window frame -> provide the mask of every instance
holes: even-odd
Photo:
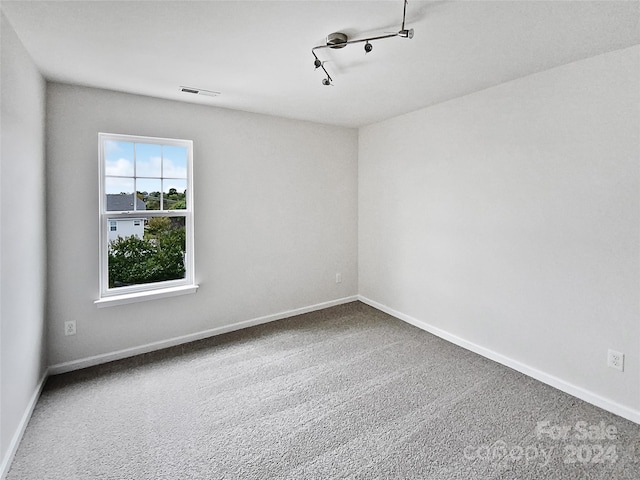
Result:
[[[195,260],[193,207],[193,140],[186,140],[99,132],[98,136],[99,166],[99,269],[100,297],[94,302],[98,307],[115,305],[196,292],[199,286],[195,284]],[[136,210],[134,201],[134,209],[129,211],[107,211],[105,142],[113,141],[185,147],[187,151],[187,169],[186,208],[171,210]],[[110,222],[122,219],[130,219],[134,214],[136,219],[149,219],[153,217],[185,217],[185,276],[181,279],[109,288],[108,253]],[[122,178],[135,178],[136,159],[134,146],[134,176]],[[137,189],[134,181],[134,200]],[[161,180],[172,177],[160,176]],[[162,198],[164,193],[160,192]]]

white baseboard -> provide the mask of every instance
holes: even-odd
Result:
[[[81,369],[150,352],[234,331],[278,320],[351,302],[358,300],[358,296],[352,296],[273,314],[260,317],[195,333],[125,349],[53,365],[48,368],[49,375],[55,375]]]
[[[4,479],[8,473],[9,470],[25,431],[41,393],[45,383],[49,375],[48,369],[46,369],[35,389],[29,401],[18,426],[12,438],[8,448],[0,466],[0,480]]]
[[[620,404],[564,380],[503,355],[499,353],[476,344],[422,321],[393,309],[363,296],[358,294],[358,300],[370,306],[379,310],[461,347],[499,363],[569,394],[605,410],[627,419],[640,425],[640,411]]]

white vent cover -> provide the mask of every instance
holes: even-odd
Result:
[[[211,91],[198,88],[194,87],[180,86],[180,91],[186,93],[215,97],[221,94],[220,92]]]

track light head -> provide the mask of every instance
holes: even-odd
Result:
[[[322,80],[322,84],[326,86],[330,86],[331,84],[331,80],[329,78],[325,78]]]
[[[316,69],[322,66],[322,63],[317,57],[314,62],[314,65]]]
[[[364,46],[365,53],[368,53],[372,51],[373,47],[374,46],[367,41]]]
[[[403,29],[398,32],[398,36],[405,38],[407,38],[412,39],[414,35],[414,29]]]

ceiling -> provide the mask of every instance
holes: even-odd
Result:
[[[409,0],[406,25],[416,31],[413,40],[397,37],[373,42],[373,51],[366,55],[360,43],[339,50],[323,49],[316,52],[334,80],[334,86],[322,86],[322,69],[314,70],[312,47],[324,44],[326,35],[340,30],[353,39],[399,31],[402,20],[403,0],[365,1],[318,1],[300,0],[278,1],[3,1],[0,7],[45,77],[49,80],[349,127],[358,127],[461,96],[540,71],[588,57],[640,43],[640,1],[427,1]],[[190,86],[223,93],[215,98],[181,93],[179,86]]]

